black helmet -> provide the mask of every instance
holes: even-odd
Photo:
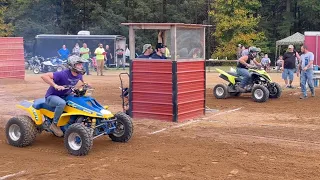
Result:
[[[85,74],[85,70],[82,68],[80,69],[76,68],[76,64],[81,63],[89,62],[81,57],[74,55],[73,55],[69,57],[68,60],[68,67],[70,70],[80,74]]]
[[[262,49],[252,46],[254,47],[250,47],[249,49],[249,53],[254,57],[258,56],[257,55],[261,50]],[[254,55],[254,53],[255,53],[255,54]]]

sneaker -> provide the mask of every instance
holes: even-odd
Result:
[[[56,124],[52,123],[51,122],[50,129],[56,136],[61,137],[63,136],[63,134],[62,130],[58,127],[57,128]]]
[[[290,85],[287,87],[293,89],[295,88],[291,85]]]
[[[308,97],[303,95],[299,97],[301,98],[299,99],[306,99]]]
[[[312,97],[315,97],[315,92],[314,90],[311,94]]]

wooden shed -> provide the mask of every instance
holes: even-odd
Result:
[[[134,118],[142,118],[155,119],[167,121],[180,122],[201,116],[205,114],[206,75],[205,66],[205,29],[206,25],[175,23],[122,23],[129,26],[129,46],[131,59],[130,72],[129,114]],[[148,29],[163,30],[166,32],[165,43],[170,50],[171,59],[141,59],[135,58],[135,30]]]

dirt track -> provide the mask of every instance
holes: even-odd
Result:
[[[147,179],[269,179],[319,179],[320,168],[320,159],[318,155],[320,150],[320,119],[318,114],[319,110],[320,90],[317,97],[299,101],[299,90],[284,90],[281,99],[268,101],[262,104],[254,103],[248,95],[233,99],[219,100],[212,97],[212,86],[221,81],[215,73],[207,73],[207,106],[218,111],[207,112],[207,116],[182,124],[169,123],[150,120],[134,119],[134,134],[132,139],[126,144],[113,143],[108,137],[101,137],[95,140],[93,148],[87,157],[75,157],[68,155],[63,145],[63,140],[47,133],[40,134],[32,146],[25,148],[17,148],[9,146],[6,142],[3,129],[0,128],[0,179],[7,175],[21,172],[13,179]],[[0,110],[2,126],[13,114],[20,114],[23,112],[16,109],[14,104],[21,100],[39,98],[43,96],[48,86],[42,82],[39,76],[28,74],[25,81],[18,80],[14,81],[0,80],[0,101],[3,106]],[[91,76],[86,79],[96,88],[94,97],[103,104],[110,105],[111,110],[116,111],[121,110],[121,102],[119,96],[119,88],[118,72],[113,71],[108,73],[103,77]],[[282,84],[279,74],[272,74],[273,79]]]

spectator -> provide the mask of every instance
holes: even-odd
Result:
[[[282,70],[283,57],[284,56],[280,55],[279,58],[276,63],[277,69],[277,71]]]
[[[300,73],[301,70],[300,84],[301,88],[301,90],[303,94],[300,98],[300,99],[304,99],[307,98],[306,84],[307,82],[311,92],[311,96],[314,97],[315,95],[315,91],[313,81],[313,68],[314,54],[308,50],[307,46],[306,45],[302,45],[304,46],[301,46],[301,50],[302,54],[300,59],[297,74],[298,77]]]
[[[286,89],[287,88],[294,88],[292,85],[292,83],[294,79],[294,73],[296,66],[296,58],[300,59],[300,58],[299,54],[295,51],[293,45],[289,45],[288,48],[288,50],[283,56],[282,71],[283,69],[282,77],[285,82]],[[288,79],[289,77],[289,81],[288,83]]]
[[[80,56],[80,48],[78,43],[76,43],[74,49],[73,47],[72,53],[73,55]]]
[[[243,46],[240,44],[238,44],[237,51],[237,58],[238,60],[241,56],[242,48]]]
[[[121,48],[120,45],[118,45],[116,51],[117,64],[117,68],[118,70],[120,65],[120,61],[122,62],[123,70],[125,70],[125,64],[124,53],[124,49]]]
[[[109,69],[111,61],[113,57],[110,49],[109,45],[106,45],[105,48],[106,56],[105,57],[107,66]]]
[[[97,76],[99,76],[99,70],[102,77],[103,76],[104,60],[105,54],[106,54],[102,44],[100,42],[98,49],[97,47],[94,54],[96,55],[97,69]]]
[[[261,59],[261,64],[265,71],[269,71],[270,66],[271,62],[270,58],[268,58],[268,54],[266,54],[265,53],[264,58]]]
[[[125,57],[125,62],[128,62],[129,64],[130,56],[130,51],[127,44],[126,43]]]
[[[156,47],[155,51],[156,49],[156,53],[154,53],[151,57],[151,59],[167,59],[165,55],[164,57],[165,49],[162,43],[157,43]]]
[[[151,58],[150,55],[151,55],[153,51],[152,46],[151,44],[144,44],[143,48],[143,52],[142,53],[144,54],[139,55],[138,58],[143,58],[150,59]]]
[[[66,48],[66,44],[65,46],[64,44],[60,50],[58,50],[58,54],[60,57],[60,59],[64,60],[68,59],[69,55],[70,55],[70,51]]]
[[[165,49],[165,56],[168,58],[172,57],[171,56],[169,48],[168,49],[167,45],[164,45]]]
[[[88,48],[86,43],[83,43],[83,47],[80,48],[80,53],[82,58],[88,61],[84,63],[85,68],[87,76],[88,75],[90,75],[89,70],[89,64],[88,60],[90,57],[89,58],[90,53],[90,49]]]
[[[250,55],[249,54],[249,49],[247,47],[243,46],[242,45],[241,57],[246,56]]]

